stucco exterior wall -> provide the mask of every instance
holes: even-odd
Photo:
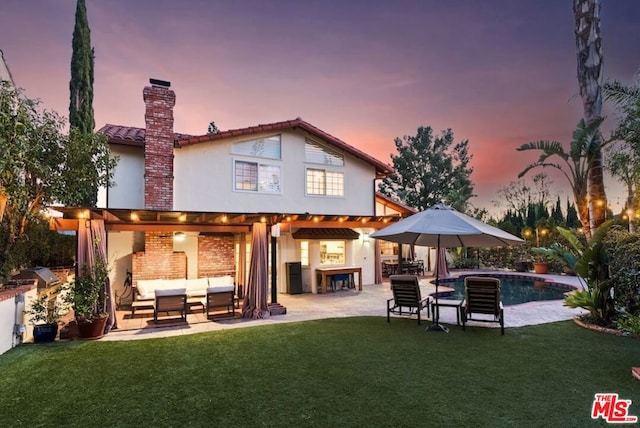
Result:
[[[28,318],[24,313],[25,309],[29,307],[31,303],[37,296],[37,290],[34,285],[30,290],[29,287],[21,287],[24,289],[15,293],[11,290],[3,291],[3,295],[0,299],[0,355],[23,342],[28,342],[33,341],[33,325],[29,323]],[[23,326],[24,329],[21,338],[15,335],[14,329],[16,325]]]
[[[187,211],[250,212],[314,213],[340,215],[373,215],[375,210],[373,179],[375,175],[374,167],[349,154],[344,154],[345,166],[327,166],[305,163],[305,134],[290,131],[281,133],[281,160],[269,160],[232,154],[232,143],[242,139],[229,139],[187,146],[175,151],[174,209]],[[234,190],[233,164],[235,160],[256,161],[281,167],[281,194],[268,194]],[[341,197],[329,197],[309,196],[305,195],[305,182],[306,166],[345,172],[345,195]],[[251,137],[253,139],[274,134],[264,134]]]
[[[114,208],[140,209],[144,208],[144,157],[143,148],[117,145],[111,145],[111,152],[112,156],[118,156],[119,160],[115,170],[113,180],[115,185],[107,190],[107,207]]]
[[[365,234],[373,233],[374,229],[366,228],[355,228],[354,231],[360,233],[360,239],[346,241],[346,259],[345,264],[335,266],[356,266],[362,268],[362,286],[375,284],[375,256],[374,252],[375,244],[373,239],[365,240]],[[278,238],[278,268],[277,289],[279,293],[287,293],[286,262],[300,262],[300,239],[295,239],[287,233]],[[318,285],[315,268],[322,267],[320,263],[320,240],[307,240],[309,244],[309,266],[302,266],[302,284],[304,293],[316,293]],[[356,276],[355,281],[359,281]]]

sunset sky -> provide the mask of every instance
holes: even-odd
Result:
[[[577,83],[572,0],[391,0],[295,0],[87,0],[92,45],[95,49],[94,109],[97,129],[107,123],[144,127],[143,88],[151,77],[170,81],[176,93],[175,131],[190,134],[205,134],[210,120],[223,130],[303,117],[308,122],[387,163],[395,149],[393,138],[416,134],[417,126],[431,126],[436,132],[452,127],[457,141],[469,139],[476,195],[472,205],[493,209],[491,201],[497,199],[496,189],[516,179],[519,172],[538,155],[515,152],[515,147],[533,140],[550,139],[568,142],[583,111]],[[42,99],[44,107],[68,116],[71,46],[76,0],[1,0],[0,5],[0,45],[16,83],[28,96]],[[640,66],[640,0],[602,0],[602,26],[605,78],[631,83]],[[607,189],[612,209],[619,210],[623,199],[619,187],[609,180]],[[605,130],[614,125],[613,111],[606,107]],[[552,191],[566,189],[566,182],[557,177]],[[0,65],[0,76],[7,77]]]

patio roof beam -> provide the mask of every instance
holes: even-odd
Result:
[[[207,232],[230,233],[248,233],[250,230],[250,226],[246,225],[211,225],[189,224],[166,224],[138,223],[134,224],[130,223],[119,223],[117,224],[106,224],[105,228],[110,231],[136,231],[159,232],[174,232],[178,231],[187,232]]]

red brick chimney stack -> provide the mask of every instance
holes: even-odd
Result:
[[[146,127],[145,136],[145,197],[144,201],[145,209],[168,210],[173,210],[173,169],[174,151],[173,108],[175,104],[175,92],[169,89],[170,82],[154,79],[150,79],[151,86],[144,87],[143,96],[145,104],[145,123]]]

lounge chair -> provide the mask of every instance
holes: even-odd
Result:
[[[391,275],[389,278],[391,283],[391,287],[393,294],[393,298],[387,300],[387,322],[390,322],[390,313],[401,315],[405,314],[409,315],[417,314],[418,324],[421,325],[421,311],[426,308],[428,317],[430,316],[429,303],[431,297],[422,298],[419,283],[418,277],[414,275]]]
[[[154,322],[158,322],[158,313],[163,312],[169,313],[170,312],[179,312],[181,320],[186,321],[187,319],[187,311],[188,307],[186,289],[182,288],[183,289],[171,289],[155,290],[154,313]]]
[[[464,279],[465,287],[465,298],[461,305],[463,331],[465,329],[467,320],[499,323],[501,327],[501,334],[504,335],[504,313],[500,293],[500,280],[496,278],[482,277],[467,277]],[[483,318],[473,318],[474,313],[476,315],[482,314]],[[486,315],[493,316],[487,319]]]
[[[216,315],[220,315],[228,317],[235,317],[235,309],[238,305],[238,300],[235,296],[235,286],[231,285],[232,286],[223,286],[209,287],[205,298],[203,304],[205,308],[207,318],[210,319]],[[216,313],[216,311],[224,310],[227,312]]]

